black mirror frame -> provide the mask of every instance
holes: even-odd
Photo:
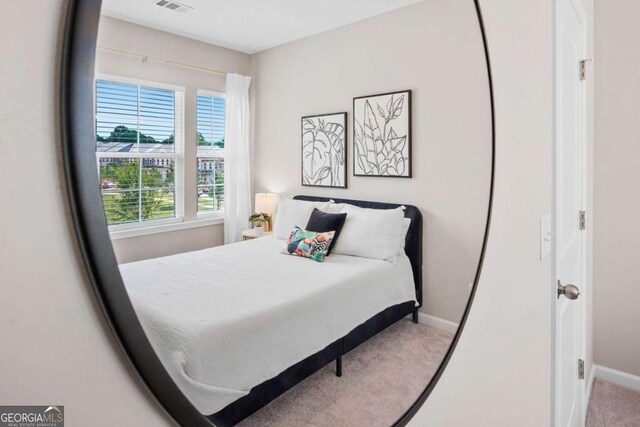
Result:
[[[104,243],[110,240],[99,189],[94,147],[87,142],[94,140],[93,93],[97,35],[102,0],[69,0],[61,65],[61,127],[66,185],[77,239],[91,283],[114,333],[143,381],[154,396],[179,425],[197,427],[210,427],[214,425],[194,407],[178,388],[164,368],[148,340],[138,320],[123,283],[112,246]],[[485,53],[491,109],[491,168],[489,200],[486,224],[481,253],[471,293],[458,329],[446,354],[428,385],[416,401],[393,426],[405,426],[422,406],[444,372],[461,336],[475,296],[484,260],[491,220],[494,190],[495,152],[495,112],[493,84],[490,59],[482,12],[478,0],[474,0]]]

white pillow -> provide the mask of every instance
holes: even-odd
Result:
[[[405,236],[403,232],[404,218],[404,206],[396,209],[368,209],[346,204],[343,211],[348,214],[339,238],[333,248],[333,253],[377,259],[394,261],[398,253],[400,240]]]
[[[347,204],[343,203],[337,203],[331,202],[326,211],[328,213],[345,213]]]
[[[399,248],[398,253],[405,254],[406,254],[405,249],[405,247],[406,237],[411,224],[411,218],[406,218],[406,216],[403,220],[403,225],[401,234],[401,238],[399,244]]]
[[[287,239],[294,227],[298,226],[305,229],[313,209],[317,208],[324,211],[328,211],[331,202],[314,202],[290,199],[283,199],[278,202],[274,225],[274,234],[277,239]]]

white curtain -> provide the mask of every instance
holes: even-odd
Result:
[[[251,212],[250,131],[250,118],[249,89],[251,78],[237,74],[227,74],[226,81],[225,156],[224,179],[225,179],[224,232],[225,245],[242,240],[242,231],[248,227],[248,218]]]

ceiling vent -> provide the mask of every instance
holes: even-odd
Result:
[[[185,13],[193,9],[193,7],[171,0],[159,0],[161,1],[154,0],[154,4],[161,7],[177,12],[181,13]]]

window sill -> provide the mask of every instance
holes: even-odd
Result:
[[[146,225],[136,228],[121,230],[110,230],[110,236],[112,240],[116,240],[129,238],[148,235],[194,228],[215,225],[224,223],[224,220],[222,216],[210,216],[206,218],[189,221],[179,220],[179,222],[175,222],[156,225]]]

